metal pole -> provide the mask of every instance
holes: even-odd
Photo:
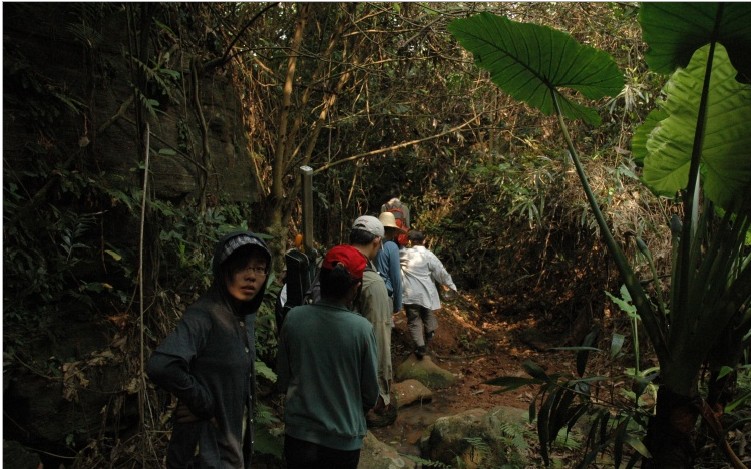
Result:
[[[313,204],[312,183],[313,169],[308,165],[300,167],[302,182],[302,201],[303,205],[302,216],[303,238],[303,242],[305,249],[305,253],[309,256],[314,255],[313,230]]]

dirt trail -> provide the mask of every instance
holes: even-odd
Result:
[[[511,320],[500,319],[497,314],[478,320],[477,308],[466,300],[446,303],[438,315],[439,327],[432,344],[431,357],[435,363],[458,377],[457,383],[445,390],[433,390],[433,402],[413,405],[400,409],[396,422],[388,427],[372,430],[376,437],[395,448],[402,453],[419,455],[418,445],[424,429],[441,416],[452,415],[474,408],[490,409],[497,406],[509,406],[527,410],[533,396],[531,389],[524,388],[501,394],[494,393],[498,388],[483,383],[493,378],[506,375],[525,376],[521,366],[524,360],[531,359],[545,368],[568,369],[571,364],[561,360],[560,354],[543,351],[555,345],[556,336],[542,333],[533,319],[516,317]],[[407,328],[406,317],[403,312],[394,317],[395,327],[392,337],[392,361],[395,370],[414,350]]]

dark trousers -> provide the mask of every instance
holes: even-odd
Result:
[[[358,465],[360,454],[360,450],[345,451],[333,449],[309,442],[301,440],[285,435],[284,449],[284,453],[287,469],[356,469]]]
[[[437,319],[434,311],[417,304],[405,304],[404,306],[408,322],[408,329],[413,340],[416,346],[425,346],[425,336],[430,337],[433,332],[437,329],[438,325]]]

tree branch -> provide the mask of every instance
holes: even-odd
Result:
[[[473,121],[477,119],[476,115],[469,120],[462,124],[435,135],[423,138],[400,143],[392,146],[355,155],[329,163],[313,171],[313,175],[328,170],[337,165],[347,162],[370,156],[373,156],[413,145],[438,138],[466,127]]]
[[[233,57],[230,53],[237,42],[252,24],[262,15],[271,8],[279,5],[279,2],[275,2],[270,4],[260,11],[243,26],[226,49],[222,56],[208,61],[203,67],[204,72],[209,72],[216,68],[223,66]]]

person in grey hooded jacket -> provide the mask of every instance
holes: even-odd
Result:
[[[228,468],[245,469],[250,467],[253,438],[253,407],[255,380],[255,335],[254,326],[256,313],[262,302],[271,265],[271,254],[264,242],[254,234],[244,230],[225,235],[217,244],[212,264],[214,278],[211,288],[186,310],[176,327],[155,350],[147,364],[147,374],[152,381],[178,398],[172,434],[167,452],[167,468]]]

